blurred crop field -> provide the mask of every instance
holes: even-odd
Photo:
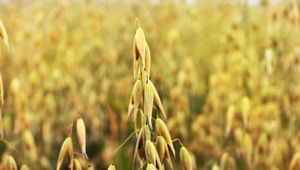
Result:
[[[55,169],[62,144],[67,136],[72,132],[72,124],[79,116],[83,119],[86,130],[86,151],[88,159],[82,157],[78,141],[74,140],[74,156],[80,163],[83,169],[107,169],[113,160],[117,170],[126,170],[133,169],[132,160],[135,147],[136,137],[130,138],[125,144],[121,145],[134,130],[134,123],[127,117],[128,105],[134,81],[132,66],[133,40],[135,32],[135,20],[138,16],[152,55],[151,81],[155,84],[168,117],[166,123],[173,140],[179,138],[189,151],[194,165],[192,170],[300,170],[300,20],[299,16],[300,0],[273,1],[269,0],[254,1],[230,0],[202,0],[196,1],[172,0],[111,0],[44,0],[6,0],[0,2],[0,17],[7,31],[9,48],[0,40],[0,71],[3,79],[4,105],[0,107],[1,111],[0,170],[12,170],[7,160],[14,159],[18,168],[26,164],[29,169],[38,170],[48,170]],[[180,169],[178,153],[173,159],[175,170]],[[175,144],[175,149],[179,150],[179,145]],[[115,154],[120,145],[121,149]]]

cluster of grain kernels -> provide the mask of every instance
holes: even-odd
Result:
[[[132,118],[132,119],[135,124],[136,141],[133,159],[133,167],[135,167],[138,162],[137,169],[157,170],[164,170],[166,166],[172,170],[174,166],[172,161],[176,154],[175,148],[173,143],[177,140],[172,140],[170,133],[167,126],[162,119],[166,120],[167,118],[159,95],[154,85],[150,79],[151,55],[150,50],[143,31],[137,18],[136,23],[136,31],[133,43],[133,70],[135,81],[132,91],[128,108],[128,117]],[[193,170],[193,163],[189,153],[182,143],[177,139],[180,145],[180,157],[182,168],[185,170]],[[111,164],[108,170],[117,169],[115,165]],[[153,108],[155,104],[160,109],[155,112]]]

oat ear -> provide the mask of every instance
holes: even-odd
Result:
[[[183,145],[180,149],[180,160],[184,170],[192,170],[192,160],[189,153],[185,147]]]
[[[57,163],[56,170],[60,170],[61,167],[66,157],[69,158],[69,168],[73,169],[73,145],[71,137],[67,137],[63,143],[58,157]]]
[[[146,41],[146,49],[145,64],[145,70],[147,78],[148,80],[150,77],[151,63],[151,55],[148,43]]]
[[[7,156],[7,157],[4,162],[4,169],[7,170],[18,170],[17,167],[17,165],[15,159],[11,156]]]
[[[4,104],[4,90],[2,76],[0,71],[0,138],[1,140],[4,136],[3,122],[2,117],[1,106],[5,105]]]
[[[4,130],[2,117],[1,106],[0,109],[0,139],[3,139],[4,137]]]
[[[235,115],[235,107],[236,106],[232,105],[231,106],[230,105],[226,114],[226,125],[225,132],[225,136],[227,136],[231,133],[233,125],[233,123]]]
[[[8,37],[7,32],[1,19],[0,20],[0,37],[3,41],[8,50],[9,50],[9,48]]]
[[[145,149],[146,159],[149,160],[147,161],[152,163],[160,170],[162,169],[162,164],[156,149],[153,143],[149,140],[148,139],[145,143]]]
[[[147,118],[147,121],[151,129],[152,129],[152,119],[153,103],[154,99],[153,88],[152,90],[150,83],[149,85],[149,81],[148,81],[145,86],[144,93],[144,108],[145,114]]]
[[[82,168],[78,160],[75,158],[73,161],[73,166],[74,170],[82,170]]]
[[[29,170],[29,167],[27,165],[23,164],[20,169],[21,170]]]
[[[297,154],[293,154],[295,155],[293,156],[291,161],[289,165],[289,170],[292,170],[296,168],[300,160],[300,153],[295,153]]]
[[[4,90],[3,81],[1,73],[0,74],[0,107],[4,105]]]
[[[212,170],[220,170],[220,167],[216,164],[215,163],[212,167]]]
[[[111,164],[108,168],[108,170],[116,170],[116,169],[115,165],[113,165]]]
[[[135,56],[135,61],[136,61],[140,58],[142,62],[142,71],[145,67],[145,63],[146,47],[146,41],[144,33],[142,28],[138,28],[136,31],[135,38],[134,36],[134,40],[135,52],[134,50]]]
[[[156,118],[155,125],[157,134],[163,136],[166,141],[168,146],[171,150],[174,156],[175,156],[175,150],[173,144],[173,142],[168,129],[164,122],[159,118]]]
[[[155,166],[151,163],[148,163],[147,166],[146,170],[157,170]]]
[[[163,160],[165,156],[166,152],[166,147],[167,149],[166,145],[167,146],[166,142],[162,136],[157,136],[155,144],[160,160]]]
[[[164,110],[160,97],[155,87],[151,81],[152,80],[148,80],[151,87],[153,91],[154,96],[154,100],[157,105],[159,108],[161,112],[163,119],[166,120],[167,118],[167,116]]]
[[[88,158],[88,157],[86,153],[86,130],[84,122],[82,118],[78,118],[80,119],[77,119],[76,124],[77,139],[78,139],[80,146],[81,151],[83,156],[86,158]]]
[[[248,127],[249,115],[251,107],[251,103],[248,97],[243,97],[241,103],[241,107],[242,115],[243,123],[246,128]]]
[[[137,117],[138,110],[138,106],[141,104],[142,100],[142,87],[141,80],[137,80],[134,85],[132,91],[129,104],[128,107],[128,118],[131,117],[133,117],[133,120],[136,121]]]

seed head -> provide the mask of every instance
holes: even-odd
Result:
[[[82,170],[82,168],[78,160],[76,158],[75,160],[74,158],[73,163],[74,170]]]
[[[66,156],[68,157],[70,162],[69,163],[70,168],[73,169],[73,146],[71,137],[67,137],[63,143],[58,157],[57,163],[56,170],[59,170],[62,165],[63,162]]]
[[[172,139],[171,137],[168,129],[164,122],[159,118],[156,118],[156,122],[155,120],[156,124],[155,125],[157,134],[163,137],[164,137],[164,138],[166,141],[168,146],[171,150],[174,156],[175,156],[175,150],[173,144]]]
[[[78,118],[80,119],[77,119],[76,124],[76,128],[77,136],[80,146],[82,153],[84,157],[88,158],[87,154],[86,153],[86,131],[84,122],[82,118]]]
[[[8,50],[9,48],[8,37],[7,32],[1,19],[0,22],[0,37],[3,41],[5,45],[7,48]]]
[[[115,165],[113,165],[111,164],[108,168],[108,170],[116,170],[116,169]]]
[[[189,153],[185,147],[183,145],[180,150],[180,158],[182,166],[184,170],[192,170],[192,160]]]

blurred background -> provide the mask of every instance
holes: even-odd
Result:
[[[213,165],[223,170],[246,169],[300,169],[300,51],[299,0],[197,0],[150,0],[146,1],[94,0],[32,0],[0,0],[0,17],[8,32],[10,48],[8,51],[1,42],[0,69],[3,78],[5,103],[2,110],[3,141],[0,142],[0,157],[11,154],[19,165],[26,163],[32,169],[54,169],[61,145],[69,132],[70,125],[80,114],[84,120],[87,130],[87,153],[91,161],[80,160],[85,168],[90,162],[98,169],[106,169],[111,162],[114,151],[134,130],[134,123],[127,118],[127,108],[134,81],[132,67],[132,47],[135,30],[135,18],[139,17],[142,26],[152,54],[151,78],[159,93],[168,116],[167,124],[172,138],[180,138],[192,154],[197,169],[211,169]],[[118,169],[126,170],[132,168],[131,162],[136,139],[132,138],[118,153],[114,160]],[[175,145],[176,151],[180,147]]]

